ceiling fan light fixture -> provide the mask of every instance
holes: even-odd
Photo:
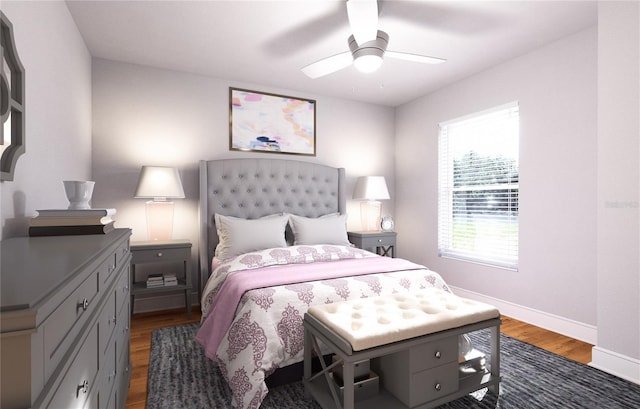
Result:
[[[383,62],[383,59],[381,55],[373,54],[366,54],[355,58],[354,63],[355,68],[359,71],[363,73],[372,73],[378,70],[381,66]]]
[[[350,36],[348,41],[351,52],[353,56],[353,63],[357,70],[363,73],[371,73],[377,71],[381,66],[383,62],[383,58],[388,42],[388,34],[378,30],[376,40],[368,42],[359,46],[355,40],[354,35]]]

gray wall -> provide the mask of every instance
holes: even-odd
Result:
[[[597,307],[598,342],[593,351],[593,365],[611,372],[634,379],[640,384],[640,219],[639,215],[640,187],[640,2],[615,3],[603,2],[599,4],[598,50],[598,149],[597,166],[598,193],[597,234]]]
[[[25,103],[26,152],[18,160],[13,181],[0,182],[0,236],[4,238],[27,235],[28,217],[34,217],[36,209],[65,208],[68,204],[62,184],[62,180],[86,180],[91,178],[91,58],[64,2],[20,2],[3,0],[1,4],[2,10],[12,22],[17,50],[25,71],[26,88]]]

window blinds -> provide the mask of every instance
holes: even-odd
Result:
[[[518,266],[518,202],[519,180],[518,170],[519,144],[519,106],[515,102],[489,110],[441,123],[439,137],[439,176],[438,244],[440,256],[454,258],[517,270]]]

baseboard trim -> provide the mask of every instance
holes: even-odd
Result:
[[[559,316],[530,308],[482,294],[457,287],[449,286],[456,295],[496,306],[502,314],[557,333],[595,345],[597,341],[597,327]]]
[[[636,359],[596,346],[592,350],[592,362],[588,365],[640,385],[640,360]]]

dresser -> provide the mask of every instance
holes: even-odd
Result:
[[[20,408],[55,409],[63,408],[120,409],[125,406],[130,377],[129,329],[130,271],[129,229],[117,229],[107,235],[96,235],[13,238],[1,241],[0,300],[0,383],[0,406],[4,409]]]

